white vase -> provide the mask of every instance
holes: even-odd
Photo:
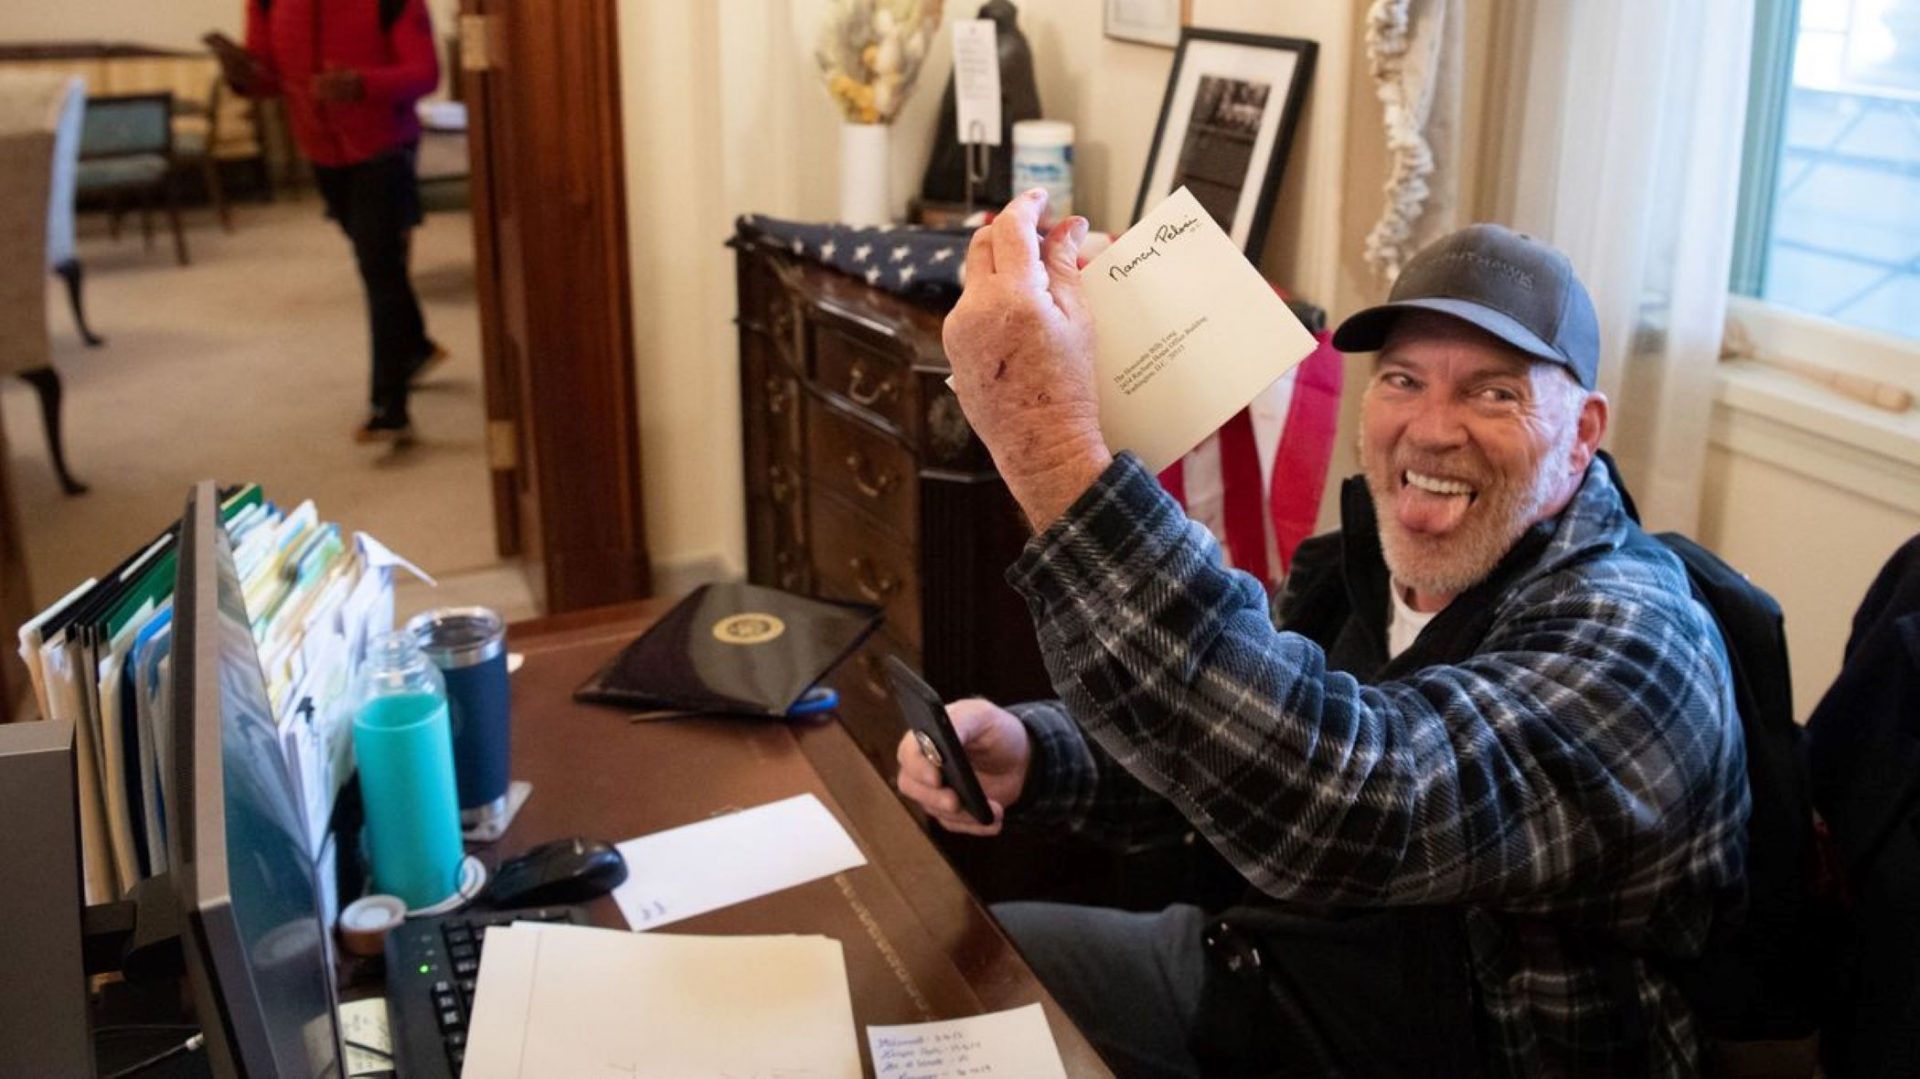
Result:
[[[839,219],[842,223],[859,226],[876,226],[891,223],[889,132],[886,124],[842,123],[840,139],[840,182]]]

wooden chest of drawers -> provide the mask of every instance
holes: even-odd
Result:
[[[943,312],[911,303],[773,247],[736,240],[750,581],[817,597],[870,602],[885,608],[886,624],[835,674],[840,720],[877,770],[891,782],[903,727],[880,664],[896,653],[918,668],[946,701],[973,694],[1006,703],[1052,696],[1024,602],[1004,579],[1030,532],[944,381],[950,372],[939,341]],[[1176,899],[1191,901],[1238,895],[1237,877],[1220,892],[1221,863],[1192,835],[1183,846],[1115,851],[1068,836],[1025,833],[980,840],[935,828],[931,835],[982,900],[1037,898],[1155,910]]]
[[[750,581],[824,598],[863,601],[884,607],[887,620],[879,633],[838,673],[842,720],[875,766],[890,778],[901,726],[880,666],[888,653],[902,654],[948,700],[973,694],[1010,702],[1050,694],[1025,606],[1003,577],[1027,537],[1027,526],[944,382],[950,371],[940,346],[941,314],[764,245],[736,241]]]

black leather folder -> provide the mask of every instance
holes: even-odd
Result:
[[[826,602],[751,584],[709,584],[693,592],[574,692],[577,700],[641,709],[654,718],[687,715],[785,716],[795,703],[861,644],[882,622],[879,609],[859,604]]]

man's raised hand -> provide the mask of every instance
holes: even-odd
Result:
[[[1042,241],[1037,228],[1046,204],[1045,190],[1036,189],[1015,197],[994,221],[974,234],[966,256],[964,293],[943,326],[943,343],[954,372],[954,387],[962,408],[1035,528],[1044,528],[1079,496],[1109,464],[1112,456],[1100,434],[1097,393],[1093,379],[1094,328],[1081,291],[1078,252],[1089,228],[1086,219],[1072,216],[1054,225]]]

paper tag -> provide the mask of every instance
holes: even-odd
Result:
[[[1189,451],[1314,350],[1317,343],[1264,278],[1184,186],[1165,199],[1082,270],[1085,300],[1097,329],[1095,368],[1102,432],[1112,451],[1131,450],[1156,474]]]
[[[958,20],[953,23],[954,65],[958,142],[1001,146],[1001,87],[995,23],[991,19]]]

